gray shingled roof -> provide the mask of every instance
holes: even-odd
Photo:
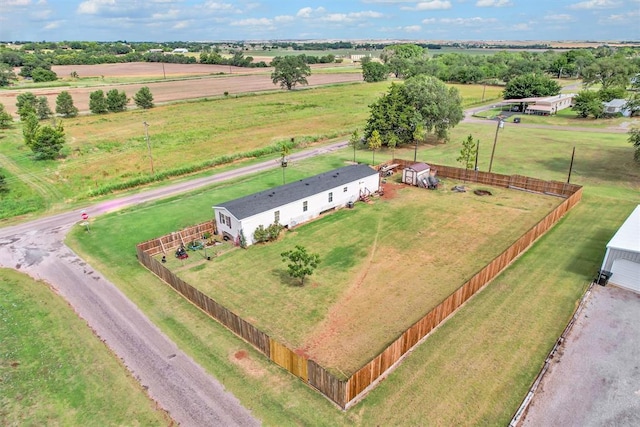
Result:
[[[359,164],[340,168],[284,185],[226,202],[214,207],[223,207],[240,220],[305,198],[378,173],[367,165]]]

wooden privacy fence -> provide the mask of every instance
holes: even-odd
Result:
[[[565,198],[563,202],[469,280],[409,328],[377,356],[346,380],[337,378],[314,361],[298,354],[269,336],[178,277],[153,257],[201,237],[203,232],[215,233],[215,222],[211,221],[138,244],[137,249],[138,258],[141,263],[195,305],[249,343],[275,363],[292,373],[345,410],[363,397],[371,386],[391,369],[415,346],[449,316],[494,278],[581,200],[582,186],[552,181],[547,181],[516,175],[511,176],[482,172],[431,164],[441,177],[459,179],[495,186],[531,191],[559,196]],[[403,159],[395,159],[377,167],[395,163],[402,167],[414,163]]]

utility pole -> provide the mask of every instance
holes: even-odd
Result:
[[[474,169],[477,173],[478,169],[478,163],[479,149],[480,141],[478,138],[476,146],[475,161]]]
[[[154,170],[152,154],[150,142],[149,138],[148,127],[149,126],[147,122],[146,121],[142,123],[145,127],[145,135],[150,159],[151,173],[153,176],[154,174]]]
[[[494,139],[492,151],[491,155],[489,168],[488,172],[491,173],[493,160],[497,141],[499,130],[500,128],[504,127],[504,122],[501,118],[497,124],[496,131]]]

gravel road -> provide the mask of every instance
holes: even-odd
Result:
[[[118,357],[148,391],[151,397],[165,409],[178,424],[185,426],[251,426],[260,424],[239,402],[233,395],[225,391],[222,385],[185,354],[109,281],[80,258],[62,242],[66,234],[80,219],[80,210],[43,218],[15,226],[0,228],[0,266],[15,269],[47,282],[70,303],[75,310]],[[280,166],[279,162],[271,160],[242,168],[117,199],[85,208],[91,217],[131,205],[162,198],[240,176]],[[346,141],[290,155],[290,161],[301,160],[346,147]]]

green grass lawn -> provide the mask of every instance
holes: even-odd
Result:
[[[202,192],[123,211],[95,219],[90,236],[79,227],[70,234],[69,241],[93,266],[106,274],[166,333],[216,377],[267,425],[301,424],[326,425],[417,425],[427,420],[434,425],[476,424],[505,425],[518,407],[552,346],[567,323],[585,288],[599,267],[607,241],[636,205],[640,182],[640,168],[632,161],[633,149],[626,141],[626,135],[516,128],[509,125],[501,131],[494,161],[494,171],[566,181],[572,146],[577,146],[572,182],[584,185],[583,201],[525,254],[437,330],[364,400],[346,413],[341,412],[292,376],[279,369],[139,266],[133,255],[135,243],[211,218],[211,198]],[[480,168],[486,171],[495,127],[463,123],[454,130],[450,144],[419,147],[418,158],[429,162],[454,165],[460,150],[460,141],[470,133],[481,140]],[[337,167],[354,154],[350,149],[323,158],[321,167],[311,167],[312,163],[293,165],[286,173],[299,171],[311,174]],[[244,181],[223,186],[221,199],[261,189]],[[280,170],[263,175],[262,188],[279,184]],[[398,157],[412,157],[413,149],[395,150]],[[357,151],[357,159],[370,160],[371,152]],[[384,150],[375,154],[377,159],[389,158],[392,154]],[[233,356],[239,351],[246,351],[249,356],[240,360]],[[107,230],[112,237],[101,238]]]
[[[92,332],[65,301],[44,284],[12,270],[0,268],[0,425],[168,425],[171,421],[162,411],[158,411],[139,384],[101,341]]]
[[[354,210],[343,209],[285,233],[279,241],[264,245],[254,245],[245,250],[228,251],[210,263],[204,262],[203,250],[183,262],[173,258],[167,265],[183,279],[264,331],[270,336],[294,349],[303,349],[313,359],[333,372],[350,375],[378,354],[409,327],[441,302],[560,203],[559,198],[503,189],[492,189],[493,196],[482,198],[470,192],[461,195],[446,188],[434,192],[397,185],[397,198],[375,198],[373,204],[357,204]],[[303,287],[289,277],[279,254],[298,244],[321,256],[321,264]],[[209,196],[213,203],[222,202],[213,190]],[[446,181],[442,187],[451,187],[456,183]]]

